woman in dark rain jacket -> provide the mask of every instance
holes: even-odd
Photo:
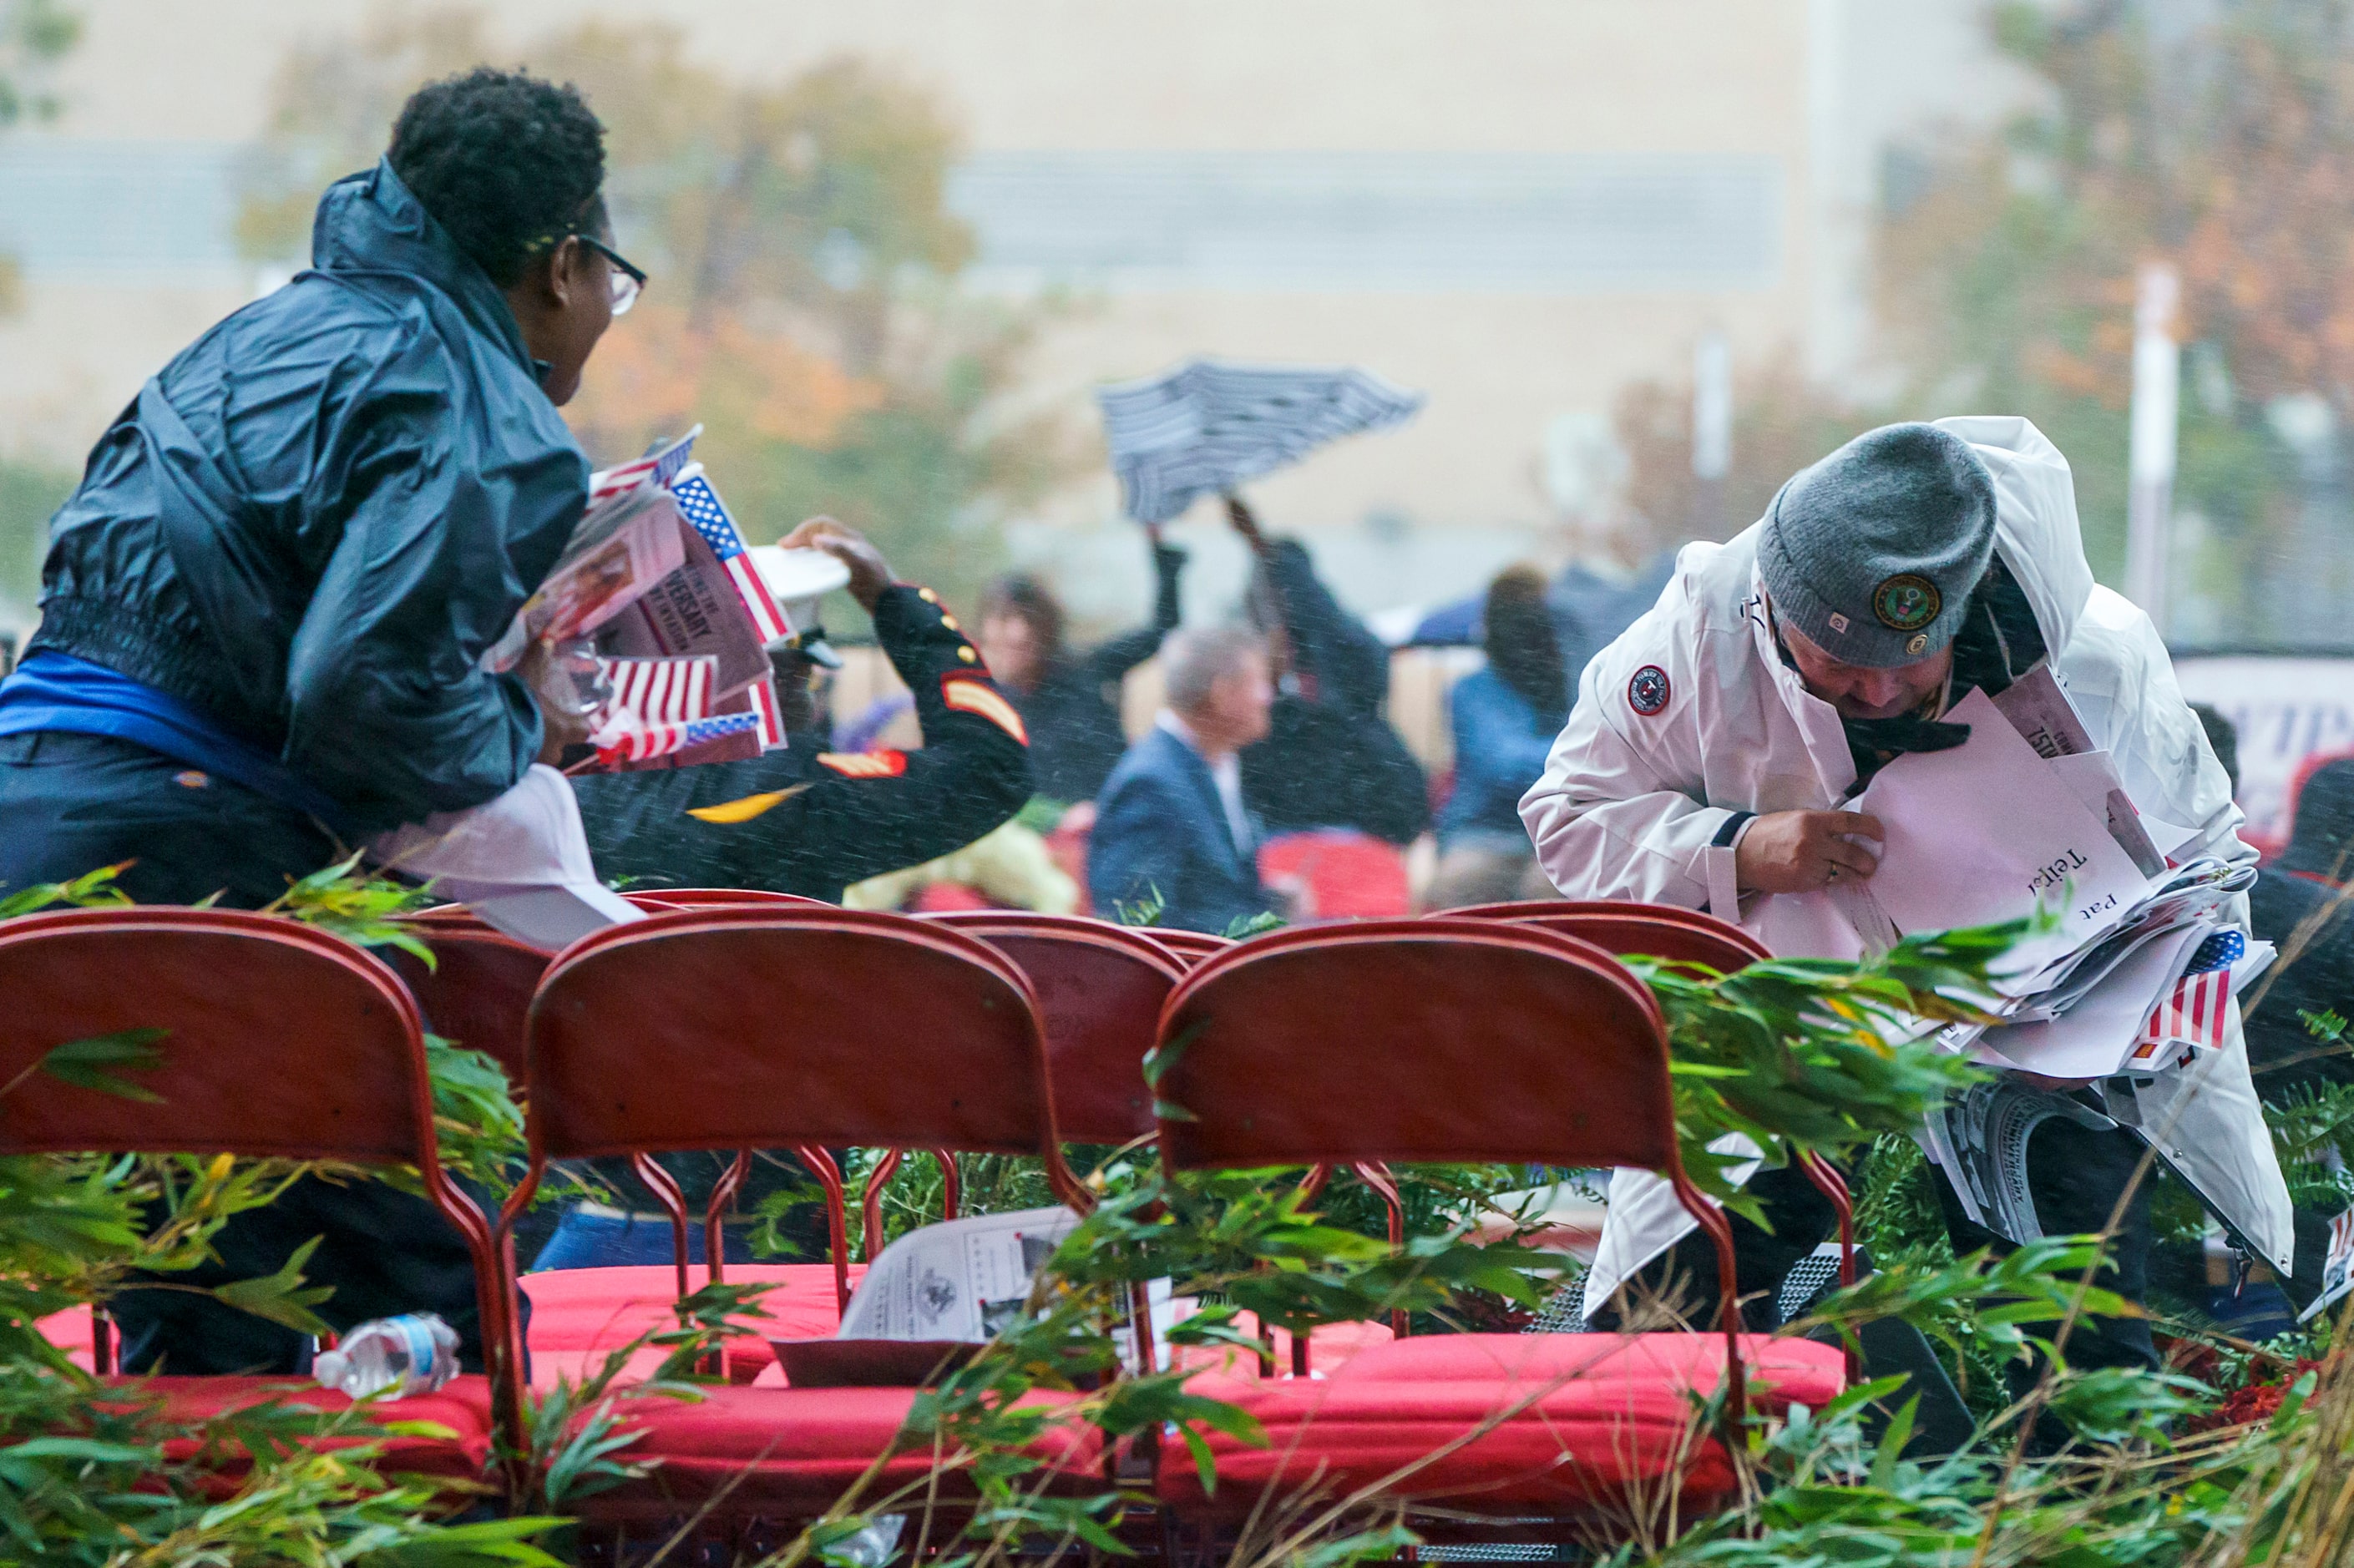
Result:
[[[217,324],[151,379],[94,448],[80,486],[52,521],[38,636],[0,691],[0,889],[131,861],[120,885],[140,902],[261,905],[369,834],[501,795],[549,744],[526,685],[477,662],[550,567],[585,506],[588,464],[556,409],[574,394],[590,349],[643,279],[611,251],[602,200],[602,128],[575,90],[487,69],[424,88],[405,105],[383,162],[329,188],[314,221],[313,270]],[[216,1237],[217,1263],[114,1300],[126,1371],[299,1372],[305,1342],[292,1331],[188,1290],[273,1273],[304,1240],[323,1238],[304,1272],[334,1291],[321,1311],[339,1330],[377,1315],[435,1310],[460,1330],[466,1361],[481,1362],[472,1270],[462,1240],[423,1200],[383,1185],[306,1181]]]
[[[385,161],[329,188],[315,217],[313,269],[211,329],[152,378],[94,448],[80,486],[52,520],[38,633],[0,694],[0,887],[16,887],[131,859],[122,885],[141,901],[261,904],[366,835],[503,794],[543,749],[543,719],[523,682],[477,663],[550,567],[585,506],[588,463],[557,412],[633,276],[613,260],[603,236],[601,127],[572,90],[485,70],[423,90],[405,109]]]

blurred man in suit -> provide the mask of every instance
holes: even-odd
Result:
[[[1089,849],[1089,885],[1095,907],[1105,914],[1141,907],[1150,913],[1149,924],[1219,934],[1271,908],[1255,865],[1260,831],[1244,806],[1238,752],[1267,735],[1274,693],[1268,654],[1261,639],[1237,627],[1175,631],[1162,645],[1161,660],[1169,706],[1116,767],[1101,793]]]

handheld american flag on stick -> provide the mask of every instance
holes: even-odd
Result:
[[[748,711],[675,724],[656,725],[620,733],[611,743],[599,746],[598,761],[607,767],[647,761],[727,737],[756,734],[760,725],[759,715]]]
[[[698,464],[691,466],[679,474],[670,487],[682,513],[713,549],[764,642],[772,642],[792,636],[793,630],[779,609],[767,585],[748,552],[738,529]]]
[[[2232,966],[2247,949],[2243,935],[2235,929],[2216,930],[2200,943],[2171,992],[2150,1013],[2126,1061],[2126,1069],[2159,1067],[2174,1057],[2178,1047],[2209,1051],[2221,1051],[2227,1039],[2232,1014]]]
[[[656,484],[668,486],[691,461],[692,447],[704,428],[699,423],[684,436],[665,444],[659,444],[639,459],[591,474],[589,502],[593,505],[650,479]]]

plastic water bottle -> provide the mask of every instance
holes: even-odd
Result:
[[[460,1340],[455,1331],[435,1314],[419,1313],[365,1322],[342,1336],[336,1349],[317,1352],[313,1364],[317,1382],[356,1399],[376,1393],[393,1400],[413,1393],[437,1392],[457,1374]]]

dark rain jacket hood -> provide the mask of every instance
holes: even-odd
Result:
[[[218,323],[151,380],[93,450],[81,485],[53,519],[39,631],[29,652],[52,651],[101,663],[186,702],[335,799],[354,829],[367,832],[493,799],[522,776],[541,743],[539,715],[519,681],[482,672],[477,662],[550,567],[585,506],[588,463],[550,401],[501,291],[454,243],[385,163],[329,187],[316,213],[312,270]]]

